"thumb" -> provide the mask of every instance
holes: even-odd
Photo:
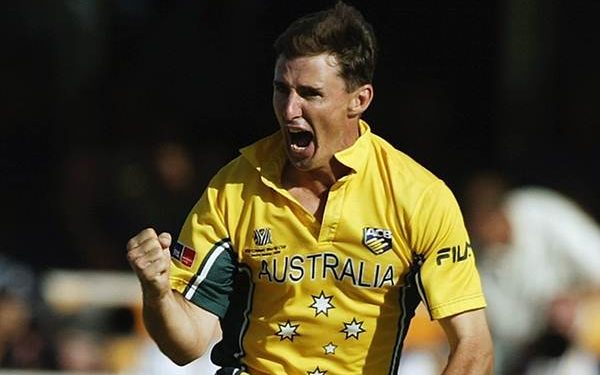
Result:
[[[162,232],[158,237],[158,239],[163,249],[167,249],[171,246],[172,238],[170,234],[166,232]]]

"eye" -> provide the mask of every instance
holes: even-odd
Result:
[[[289,92],[289,88],[287,86],[280,82],[275,82],[273,83],[274,91],[277,93],[283,94],[287,94]]]
[[[314,99],[322,97],[322,94],[320,90],[314,88],[308,87],[301,87],[298,89],[298,93],[301,97],[309,99]]]

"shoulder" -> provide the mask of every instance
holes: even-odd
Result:
[[[440,179],[418,162],[405,153],[397,149],[383,138],[375,134],[372,134],[372,141],[374,153],[377,160],[384,168],[390,172],[390,176],[400,183],[407,184],[415,184],[424,187],[428,186]]]
[[[424,195],[433,195],[438,194],[443,190],[448,190],[443,181],[421,164],[405,153],[397,149],[384,139],[374,134],[373,133],[372,138],[373,151],[374,155],[371,160],[369,168],[377,168],[393,189],[394,195],[398,197],[408,209],[413,208],[423,199]]]
[[[221,190],[228,186],[240,183],[246,183],[252,175],[256,173],[255,169],[244,157],[240,155],[221,168],[212,178],[208,186],[209,189],[214,189]]]
[[[280,159],[279,154],[282,154],[280,139],[282,135],[275,133],[257,141],[250,145],[240,149],[240,155],[221,168],[213,178],[210,185],[222,187],[228,184],[247,183],[254,179],[258,178],[266,169],[272,168],[274,164],[280,163]]]
[[[245,198],[264,193],[265,183],[261,180],[266,179],[276,181],[279,175],[285,156],[281,144],[279,133],[275,133],[260,140],[240,150],[240,155],[221,168],[210,181],[206,191],[209,198],[223,205],[227,204],[231,205],[235,202],[242,204]]]

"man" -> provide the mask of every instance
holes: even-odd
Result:
[[[481,249],[480,267],[484,290],[490,299],[487,311],[496,351],[495,373],[500,374],[533,373],[548,373],[544,370],[533,370],[545,361],[540,360],[532,361],[536,355],[545,358],[555,374],[572,373],[583,374],[588,372],[569,370],[559,370],[558,359],[569,360],[569,355],[578,350],[575,317],[578,304],[600,295],[600,227],[582,208],[565,196],[547,188],[531,186],[511,187],[502,175],[488,172],[474,175],[466,188],[467,221],[474,238]],[[574,341],[571,349],[566,343]]]
[[[141,281],[144,299],[144,318],[147,329],[163,351],[177,363],[185,363],[201,355],[221,327],[224,336],[211,355],[214,362],[223,367],[217,374],[396,374],[403,340],[420,297],[427,305],[432,318],[440,321],[449,339],[451,353],[444,374],[483,374],[491,371],[492,347],[483,311],[485,304],[467,235],[458,206],[449,189],[432,174],[374,134],[360,117],[373,99],[372,79],[375,62],[375,38],[371,27],[356,9],[339,2],[334,8],[298,19],[274,42],[278,58],[275,64],[273,106],[281,130],[240,151],[242,155],[223,168],[214,178],[189,215],[176,244],[171,246],[171,236],[147,228],[128,242],[128,259]]]

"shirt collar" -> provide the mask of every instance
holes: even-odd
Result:
[[[241,154],[253,167],[257,169],[262,176],[275,183],[279,183],[281,172],[286,161],[285,151],[282,144],[283,140],[281,132],[278,131],[254,143],[239,150]]]
[[[359,137],[353,145],[345,149],[338,152],[334,155],[339,162],[350,168],[355,172],[360,172],[363,168],[368,158],[371,142],[370,143],[371,133],[369,125],[365,121],[361,120],[359,122],[359,129],[360,133]]]

